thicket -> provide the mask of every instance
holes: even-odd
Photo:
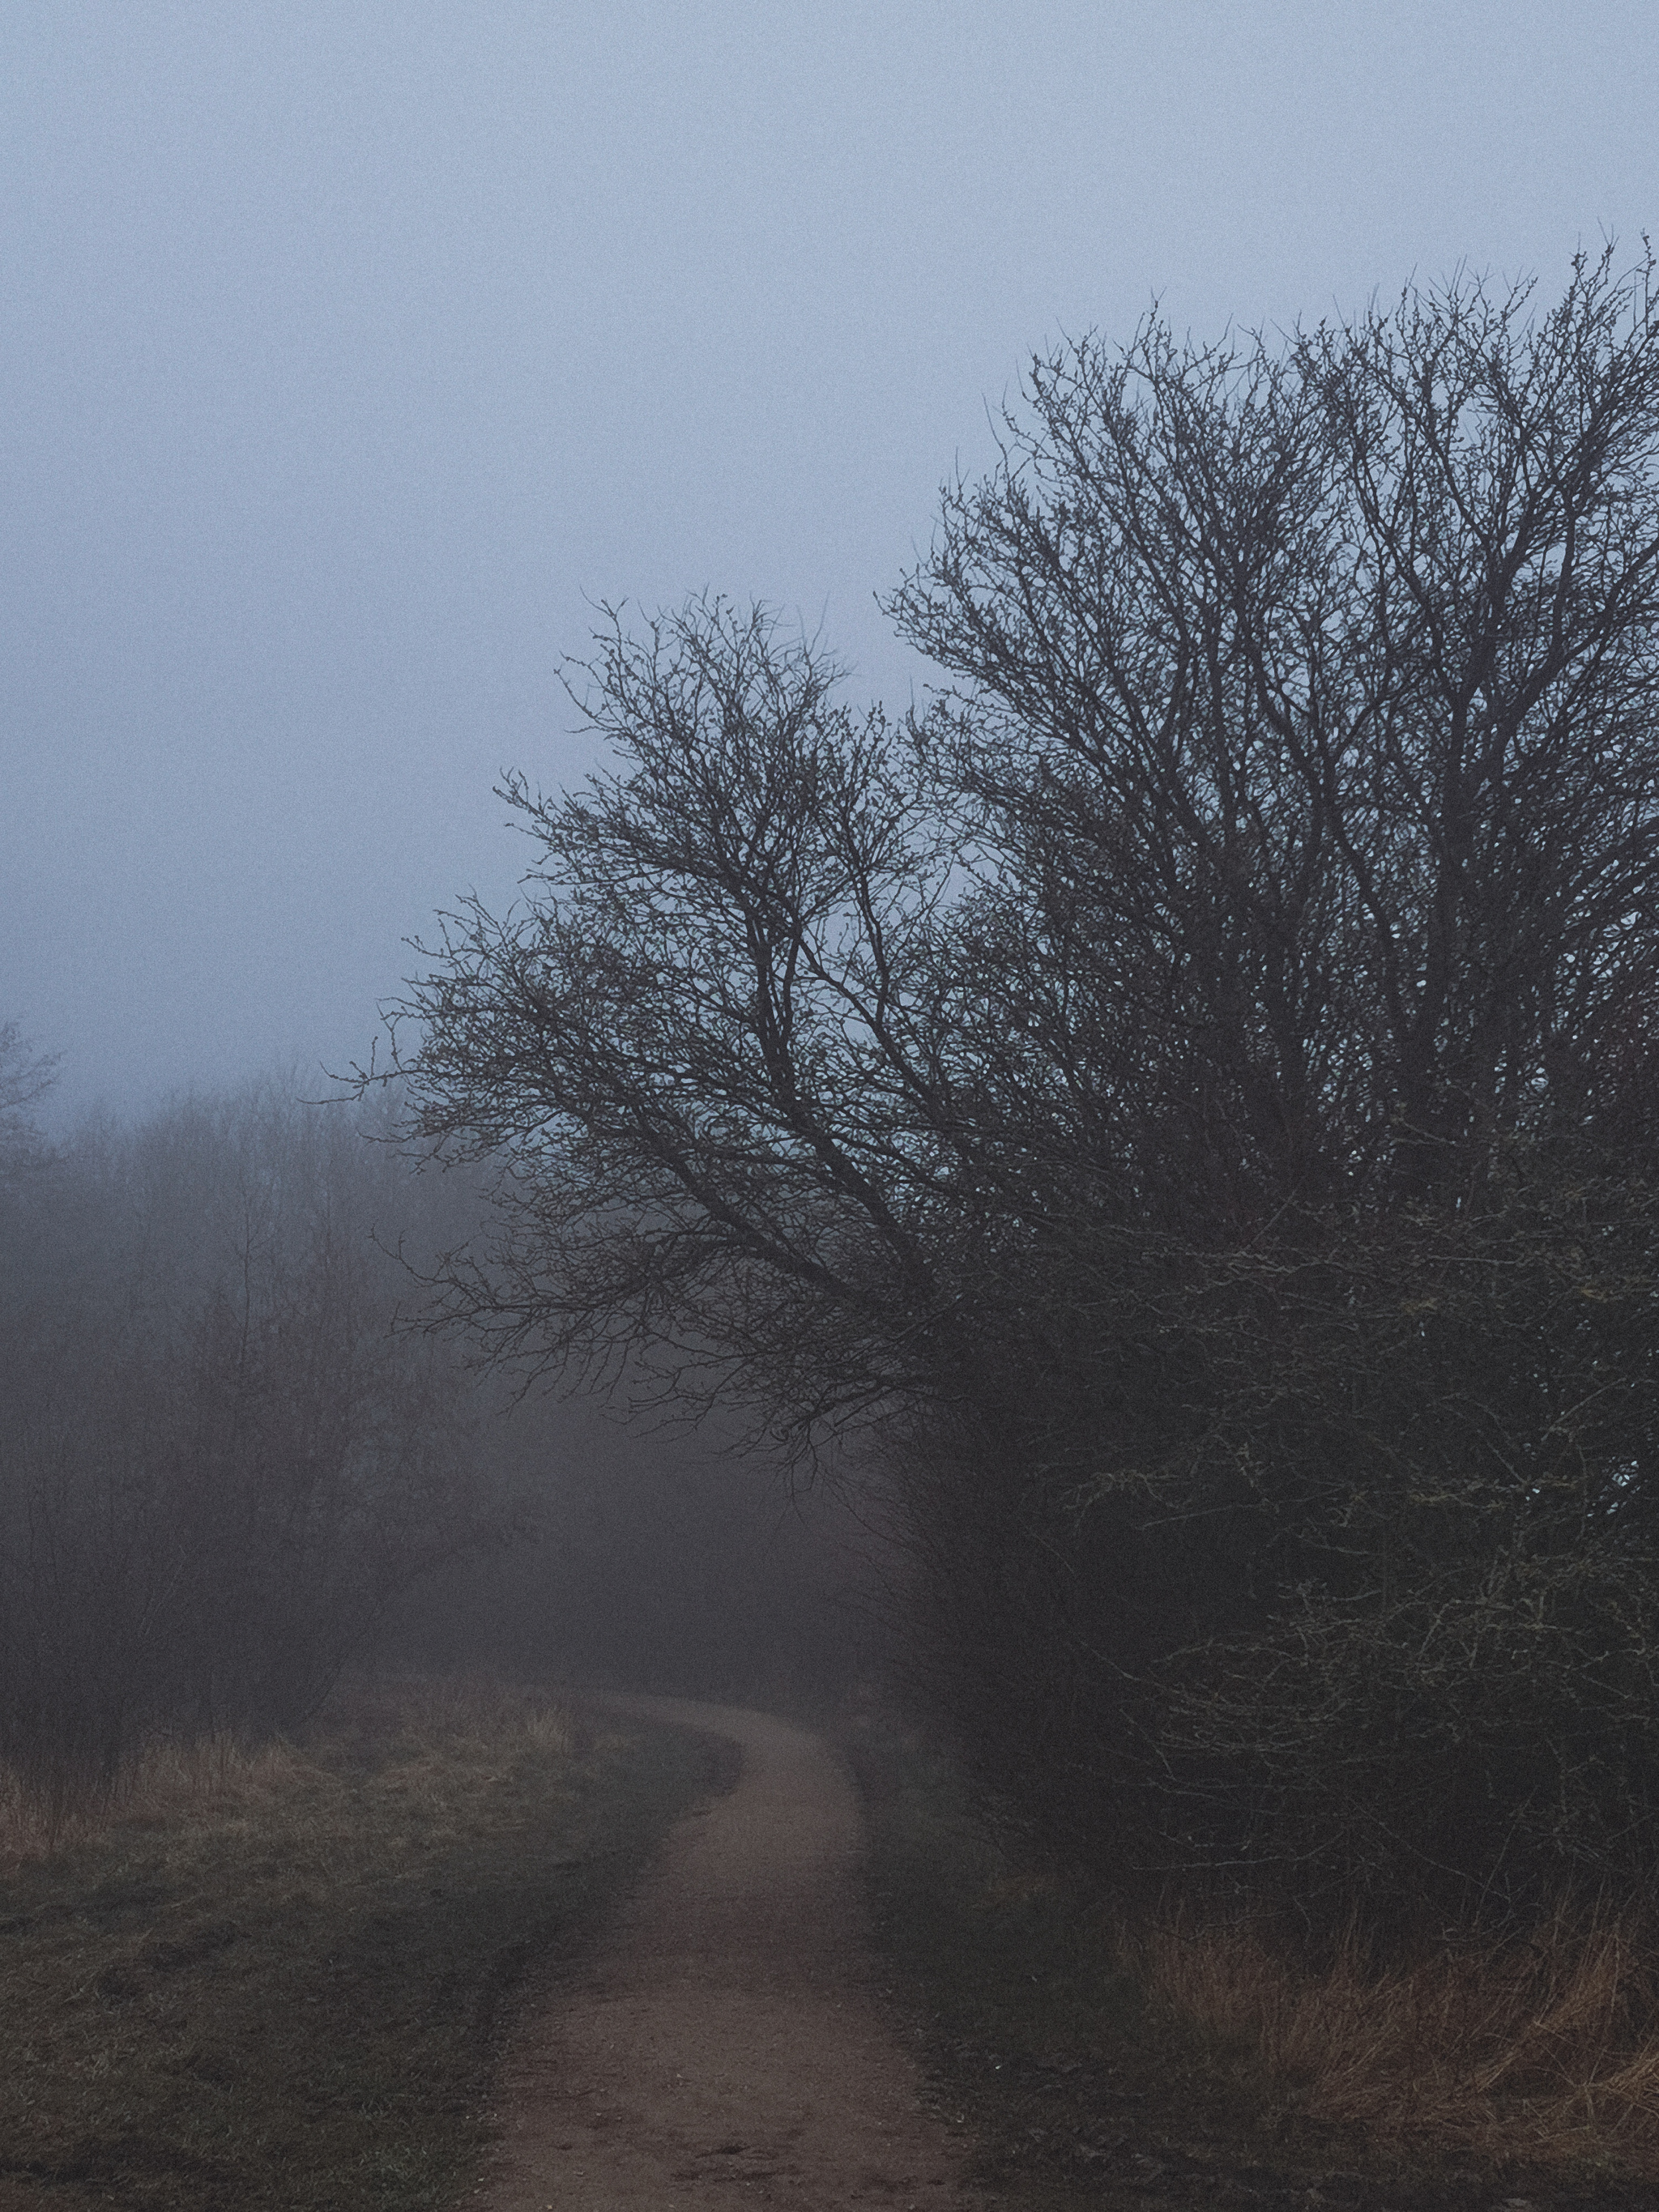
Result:
[[[450,917],[405,1005],[410,1139],[495,1163],[495,1231],[446,1272],[449,1309],[530,1371],[645,1358],[682,1401],[744,1404],[782,1447],[880,1465],[884,1512],[908,1554],[914,1648],[993,1786],[1046,1835],[1109,1869],[1230,1886],[1330,1925],[1510,1918],[1648,1882],[1659,1834],[1659,1468],[1655,1467],[1656,986],[1659,963],[1659,318],[1647,265],[1624,279],[1604,255],[1549,306],[1465,278],[1341,325],[1201,348],[1152,319],[1121,351],[1091,338],[1036,362],[989,476],[947,488],[933,547],[890,602],[899,630],[939,672],[932,702],[898,724],[844,704],[834,663],[760,611],[706,600],[634,632],[617,617],[576,691],[613,764],[574,793],[507,785],[538,860],[506,917],[471,902]]]
[[[130,1127],[95,1126],[57,1146],[44,1141],[31,1113],[49,1077],[12,1028],[0,1036],[0,1754],[50,1814],[108,1790],[154,1736],[258,1735],[291,1728],[313,1711],[346,1662],[363,1650],[392,1601],[442,1561],[500,1533],[505,1515],[478,1448],[472,1393],[452,1351],[393,1327],[410,1288],[395,1248],[401,1237],[433,1241],[434,1204],[399,1158],[364,1140],[356,1115],[304,1106],[275,1085],[176,1105]]]

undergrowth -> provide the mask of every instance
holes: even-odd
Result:
[[[407,2212],[452,2203],[484,2148],[490,2062],[505,2003],[533,1961],[569,1954],[674,1818],[711,1782],[708,1753],[683,1733],[627,1724],[592,1736],[554,1700],[524,1691],[404,1682],[343,1697],[302,1740],[249,1751],[228,1743],[151,1751],[114,1802],[88,1809],[56,1838],[15,1790],[0,1813],[0,2209],[118,2205],[136,2212]]]
[[[1436,2145],[1562,2170],[1626,2171],[1659,2180],[1659,1954],[1643,1919],[1562,1911],[1524,1936],[1426,1945],[1407,1963],[1378,1966],[1352,1940],[1315,1969],[1246,1927],[1209,1924],[1172,1911],[1121,1927],[1115,1947],[1156,1998],[1221,2041],[1247,2044],[1293,2107],[1316,2118],[1360,2124],[1378,2144]]]
[[[1176,1908],[1143,1906],[1037,1863],[977,1820],[949,1763],[915,1731],[866,1720],[849,1742],[868,1804],[878,1934],[910,2008],[923,2021],[934,2097],[950,2118],[975,2126],[983,2147],[979,2176],[1013,2207],[1070,2209],[1133,2204],[1347,2205],[1401,2212],[1481,2206],[1652,2208],[1659,2180],[1659,1951],[1635,1921],[1564,1913],[1522,1942],[1426,1945],[1413,1961],[1379,1966],[1352,1942],[1316,1966],[1261,1931]]]

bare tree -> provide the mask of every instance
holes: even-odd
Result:
[[[11,1182],[29,1165],[39,1162],[44,1146],[33,1110],[49,1092],[56,1080],[57,1056],[33,1054],[16,1022],[0,1023],[0,1184]]]
[[[1121,355],[1091,340],[1036,365],[992,477],[948,490],[936,545],[892,602],[900,629],[945,672],[946,689],[901,731],[846,710],[818,652],[717,602],[601,641],[585,705],[619,765],[568,798],[507,787],[539,855],[514,915],[456,914],[407,1001],[412,1137],[495,1164],[499,1239],[447,1270],[451,1310],[531,1370],[643,1352],[690,1395],[740,1394],[794,1444],[860,1427],[883,1442],[938,1667],[995,1770],[1057,1824],[1166,1860],[1307,1866],[1397,1901],[1438,1867],[1455,1901],[1488,1893],[1497,1833],[1534,1838],[1516,1897],[1565,1865],[1636,1865],[1659,1800],[1659,1751],[1626,1686],[1574,1705],[1564,1674],[1630,1606],[1651,1560],[1651,1209],[1639,1169],[1655,1133],[1655,975],[1659,973],[1659,321],[1647,265],[1624,281],[1604,256],[1547,309],[1465,279],[1347,326],[1213,350],[1180,345],[1153,319]],[[1450,1725],[1516,1638],[1523,1589],[1548,1618],[1544,1763]],[[1500,1814],[1449,1856],[1410,1737],[1352,1686],[1405,1680]],[[1419,1808],[1386,1848],[1320,1795],[1339,1718],[1361,1771]],[[1592,1771],[1613,1778],[1577,1827],[1519,1810]],[[1463,1674],[1412,1623],[1465,1622]]]
[[[416,1139],[498,1164],[501,1238],[483,1264],[452,1273],[452,1300],[499,1356],[530,1364],[609,1359],[637,1346],[672,1363],[684,1389],[749,1394],[792,1436],[894,1403],[949,1371],[961,1346],[946,1253],[952,1219],[951,987],[938,948],[952,857],[916,787],[910,756],[878,714],[859,720],[832,701],[837,671],[807,644],[782,641],[769,618],[712,603],[660,622],[638,643],[616,628],[593,667],[589,715],[624,763],[573,796],[543,798],[516,779],[505,792],[541,848],[526,905],[499,922],[475,901],[448,918],[429,973],[403,1011],[420,1024],[419,1053],[406,1066]]]
[[[949,492],[935,549],[893,601],[901,629],[952,678],[925,730],[943,779],[1004,860],[1033,1023],[1098,1118],[1099,1171],[1125,1207],[1170,1205],[1251,1228],[1284,1202],[1380,1199],[1431,1188],[1462,1138],[1610,1112],[1652,1020],[1658,822],[1659,324],[1648,267],[1620,283],[1606,258],[1578,267],[1562,301],[1534,318],[1528,287],[1495,298],[1471,282],[1272,350],[1182,348],[1154,321],[1121,356],[1092,341],[1037,366],[994,477]]]

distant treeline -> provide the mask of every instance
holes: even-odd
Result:
[[[306,1109],[275,1085],[176,1105],[132,1127],[93,1127],[59,1147],[41,1143],[23,1109],[31,1065],[15,1030],[0,1037],[0,1076],[12,1100],[0,1164],[0,1753],[48,1794],[106,1786],[154,1729],[268,1731],[306,1717],[397,1595],[442,1559],[493,1534],[497,1510],[477,1480],[466,1392],[454,1352],[390,1325],[410,1286],[392,1246],[414,1231],[430,1244],[433,1224],[405,1161],[361,1140],[355,1115]]]
[[[522,1405],[468,1365],[465,1340],[423,1329],[428,1277],[443,1253],[476,1233],[482,1202],[477,1177],[419,1172],[356,1108],[305,1103],[278,1081],[188,1098],[130,1123],[97,1122],[49,1144],[36,1123],[52,1074],[12,1026],[0,1026],[0,1756],[49,1808],[107,1790],[153,1736],[268,1735],[307,1719],[345,1666],[370,1659],[729,1695],[822,1697],[845,1682],[861,1645],[858,1612],[843,1601],[859,1566],[822,1511],[792,1508],[769,1462],[728,1463],[714,1442],[630,1431],[599,1413],[538,1396]]]
[[[1604,257],[1548,307],[1464,279],[1346,325],[1205,349],[1152,319],[1122,353],[1091,338],[1036,363],[989,477],[948,488],[933,548],[890,604],[900,632],[939,672],[932,702],[896,726],[842,704],[836,665],[764,614],[703,600],[637,633],[616,622],[576,690],[612,764],[580,792],[508,788],[540,860],[505,920],[472,902],[448,918],[405,1009],[408,1140],[505,1166],[493,1231],[446,1269],[447,1304],[496,1361],[534,1373],[643,1361],[679,1399],[742,1406],[781,1448],[863,1462],[907,1566],[912,1658],[1010,1814],[1115,1875],[1218,1885],[1333,1925],[1511,1917],[1650,1881],[1659,1841],[1659,1595],[1655,1139],[1659,1136],[1659,312],[1651,264],[1624,281]]]

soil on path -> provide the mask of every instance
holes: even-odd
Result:
[[[811,2212],[878,2204],[891,2212],[979,2212],[989,2201],[963,2181],[966,2146],[921,2106],[916,2068],[878,1997],[857,1874],[863,1844],[856,1794],[842,1766],[821,1739],[776,1718],[738,1709],[646,1698],[610,1701],[611,1708],[730,1738],[740,1747],[744,1766],[734,1790],[684,1820],[578,1981],[550,1992],[509,2049],[502,2081],[502,2137],[477,2197],[489,2212],[727,2212],[727,2208],[773,2205]]]

